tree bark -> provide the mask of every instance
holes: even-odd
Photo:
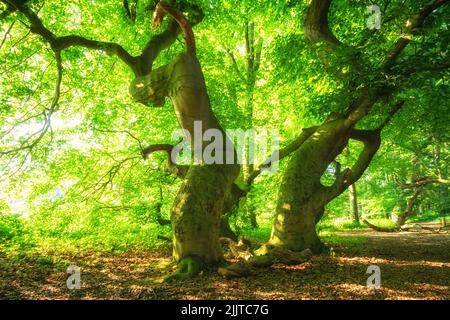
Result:
[[[379,148],[381,140],[380,135],[382,128],[387,124],[389,119],[401,108],[403,102],[395,105],[381,126],[374,130],[359,130],[353,129],[355,124],[370,108],[377,99],[376,94],[370,101],[367,94],[363,99],[358,99],[352,111],[345,117],[339,114],[334,114],[326,121],[311,135],[306,140],[294,153],[286,170],[280,189],[276,213],[269,244],[277,247],[281,247],[293,251],[300,251],[309,249],[314,253],[321,253],[325,249],[316,232],[316,225],[320,220],[323,214],[325,205],[338,196],[361,177]],[[321,185],[320,179],[329,166],[348,144],[349,139],[354,139],[363,142],[364,147],[356,161],[351,168],[336,174],[335,181],[331,187]]]
[[[354,222],[358,224],[360,223],[359,216],[358,206],[357,193],[355,184],[353,184],[349,186],[349,198],[350,210],[352,214],[353,220]]]
[[[237,169],[231,170],[225,166],[220,165],[207,165],[203,166],[192,166],[178,194],[171,212],[171,218],[173,226],[174,239],[173,240],[173,255],[177,262],[187,257],[193,256],[199,259],[202,264],[211,266],[216,264],[221,261],[222,257],[219,240],[221,218],[224,195],[236,176]]]
[[[294,251],[301,251],[308,248],[315,253],[322,252],[324,248],[317,235],[315,227],[318,215],[323,211],[323,199],[317,199],[322,194],[325,198],[324,188],[320,183],[320,179],[328,166],[343,149],[348,141],[348,129],[344,124],[344,119],[338,119],[326,123],[320,126],[313,135],[308,138],[293,155],[287,168],[280,188],[276,213],[269,244],[282,247]]]
[[[355,130],[354,126],[370,112],[376,102],[383,98],[388,102],[391,89],[387,83],[375,86],[359,83],[365,90],[348,106],[344,117],[338,114],[336,118],[327,120],[294,152],[286,171],[280,189],[276,213],[269,245],[280,247],[295,251],[310,249],[314,252],[321,252],[324,247],[321,243],[316,233],[315,226],[323,213],[324,206],[358,180],[367,168],[380,145],[380,132],[390,119],[402,106],[404,102],[399,103],[390,111],[389,115],[377,130]],[[334,36],[328,24],[328,15],[332,0],[312,0],[309,5],[304,22],[304,34],[307,41],[314,44],[318,51],[318,55],[326,66],[326,57],[338,47],[342,46],[341,42]],[[410,42],[414,33],[423,26],[425,19],[436,9],[444,4],[446,0],[434,0],[408,21],[408,36],[401,36],[387,55],[382,66],[373,71],[389,71],[405,48]],[[351,169],[346,169],[342,174],[338,175],[332,187],[325,187],[320,182],[321,177],[330,164],[347,144],[350,138],[364,142],[364,148],[356,162]],[[351,64],[356,67],[361,61],[357,59]],[[347,88],[350,92],[354,86],[348,85]],[[353,76],[351,71],[348,76]],[[320,42],[321,46],[315,45]]]
[[[239,173],[239,166],[235,164],[231,165],[223,164],[205,165],[191,165],[184,182],[175,201],[171,214],[174,236],[174,257],[178,262],[187,257],[196,257],[203,264],[211,266],[218,263],[222,258],[219,241],[220,225],[224,199],[227,192]],[[201,68],[196,58],[183,54],[173,68],[172,78],[176,80],[169,85],[168,91],[175,108],[178,119],[182,127],[188,131],[194,138],[194,121],[201,121],[203,133],[209,129],[217,129],[221,131],[224,137],[223,146],[227,146],[226,136],[211,109]],[[223,149],[223,157],[229,152],[235,151]],[[202,144],[202,153],[207,145]]]
[[[254,125],[253,121],[254,115],[254,95],[257,77],[260,66],[262,47],[262,39],[256,40],[255,29],[255,22],[245,21],[245,30],[244,34],[245,38],[246,49],[245,53],[246,63],[245,81],[246,95],[245,109],[246,119],[245,129],[252,129]],[[245,215],[248,219],[249,223],[252,228],[258,228],[255,207],[252,202],[247,202],[244,208],[245,212]],[[253,173],[256,167],[253,163],[249,163],[244,166],[244,179],[246,182]],[[251,183],[246,186],[249,191],[252,188]]]
[[[300,251],[308,248],[317,253],[322,252],[324,248],[317,235],[315,228],[317,218],[323,210],[324,203],[318,197],[325,197],[325,190],[319,181],[328,166],[347,144],[349,128],[345,124],[344,119],[339,118],[324,123],[306,140],[292,156],[282,182],[279,194],[276,214],[269,243],[276,246],[280,246],[293,251]]]
[[[176,115],[180,125],[190,137],[191,148],[195,155],[202,155],[201,159],[195,158],[195,163],[190,166],[171,210],[171,218],[173,229],[173,258],[180,263],[178,272],[167,279],[188,278],[195,275],[202,269],[216,265],[222,260],[222,254],[219,239],[221,220],[225,198],[235,180],[239,174],[240,168],[236,161],[236,154],[233,147],[212,111],[202,70],[195,53],[195,42],[193,32],[184,16],[175,9],[159,2],[155,21],[157,26],[166,13],[174,17],[185,35],[187,47],[186,53],[182,54],[171,63],[152,71],[147,75],[138,77],[133,81],[130,90],[135,100],[144,104],[154,106],[162,106],[166,97],[170,98],[174,106]],[[216,129],[221,133],[221,137],[215,137],[214,143],[220,143],[222,149],[216,149],[216,159],[221,159],[221,163],[205,164],[203,157],[204,152],[209,143],[203,140],[204,133],[210,129]],[[234,159],[234,164],[226,164],[226,158],[230,156]],[[201,127],[195,127],[196,122],[200,123]]]

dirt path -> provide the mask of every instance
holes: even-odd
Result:
[[[154,279],[169,271],[170,253],[140,252],[114,255],[110,254],[86,254],[82,256],[34,257],[23,257],[19,259],[10,259],[0,256],[0,298],[7,299],[264,299],[450,299],[450,234],[404,233],[378,233],[371,230],[358,230],[350,232],[340,232],[344,245],[334,245],[332,256],[316,256],[310,262],[297,266],[276,265],[269,269],[258,270],[248,278],[232,280],[225,280],[214,274],[206,274],[186,283],[172,285],[156,283]],[[71,291],[66,288],[67,275],[65,271],[68,265],[73,263],[81,267],[82,289]],[[366,270],[369,265],[378,265],[381,269],[381,288],[377,290],[367,288],[366,283],[367,277]]]

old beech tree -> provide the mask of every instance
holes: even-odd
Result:
[[[248,274],[250,266],[268,266],[274,262],[299,263],[308,258],[310,254],[324,252],[324,247],[316,232],[316,225],[322,216],[326,205],[358,180],[364,173],[380,146],[382,130],[399,109],[407,105],[407,101],[399,97],[402,87],[385,80],[395,76],[401,78],[426,66],[426,61],[415,70],[405,71],[414,61],[398,62],[404,51],[426,24],[449,0],[431,0],[404,22],[403,32],[385,53],[380,64],[369,63],[362,49],[377,30],[367,32],[359,46],[351,46],[335,36],[328,18],[333,7],[331,0],[312,0],[306,10],[303,25],[303,34],[307,44],[331,75],[342,83],[342,88],[335,100],[350,101],[340,107],[340,111],[330,113],[324,122],[302,130],[297,138],[279,151],[280,161],[289,156],[287,169],[283,173],[271,236],[267,243],[246,261],[220,270],[224,275],[237,276]],[[140,54],[133,56],[118,43],[98,41],[77,35],[60,36],[43,23],[32,1],[16,0],[0,0],[7,7],[2,16],[15,15],[22,21],[26,20],[27,27],[51,48],[56,60],[58,72],[53,102],[48,110],[48,117],[57,110],[63,72],[61,51],[74,46],[104,51],[117,57],[131,69],[135,77],[130,80],[130,94],[134,101],[153,107],[163,107],[166,98],[170,99],[180,126],[194,137],[194,121],[202,121],[202,130],[216,129],[223,133],[222,156],[236,157],[232,144],[228,143],[224,131],[212,110],[201,66],[196,54],[195,37],[192,28],[203,20],[202,8],[187,1],[161,1],[152,7],[154,29],[165,28],[160,33],[150,38]],[[179,264],[179,271],[169,278],[184,278],[196,275],[202,269],[218,265],[223,259],[220,237],[230,231],[225,217],[246,194],[235,182],[241,172],[239,164],[194,164],[188,167],[179,166],[170,159],[171,144],[148,145],[143,151],[144,158],[156,151],[167,152],[169,165],[175,174],[184,179],[171,211],[171,221],[173,229],[173,256]],[[335,169],[335,182],[331,185],[322,185],[321,178],[348,145],[350,140],[362,142],[363,148],[354,165],[342,170],[338,165]],[[162,51],[172,46],[181,34],[184,38],[185,50],[169,64],[156,68],[152,66]],[[389,105],[389,110],[381,121],[371,127],[360,127],[370,112],[382,105]],[[36,139],[15,150],[2,151],[3,155],[13,155],[22,150],[32,149],[49,129],[49,123]],[[270,159],[250,171],[245,183],[250,186],[264,167],[270,165]],[[441,70],[449,66],[428,64],[430,70]],[[203,152],[209,143],[202,143],[198,151]]]

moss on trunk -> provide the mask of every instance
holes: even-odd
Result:
[[[180,264],[189,257],[194,257],[199,263],[200,268],[214,265],[222,260],[222,255],[219,240],[221,217],[223,211],[224,201],[239,173],[239,164],[214,164],[208,165],[201,163],[191,165],[184,181],[179,191],[171,211],[171,219],[173,227],[173,256]],[[137,101],[161,105],[165,97],[169,97],[173,103],[176,115],[180,126],[188,132],[191,138],[191,146],[194,151],[197,144],[192,140],[196,137],[194,122],[201,122],[201,138],[207,129],[216,129],[223,133],[222,150],[217,150],[226,160],[226,155],[232,153],[235,158],[235,153],[232,143],[228,143],[226,135],[212,111],[201,67],[194,53],[183,53],[171,63],[153,71],[146,76],[138,78],[133,82],[131,92]],[[202,154],[209,143],[201,141],[200,145]],[[188,274],[193,275],[193,271]]]
[[[188,256],[196,256],[203,260],[204,265],[212,265],[218,262],[222,259],[222,255],[219,240],[222,209],[225,192],[229,189],[232,182],[232,178],[238,171],[238,167],[218,165],[204,165],[200,166],[192,166],[188,173],[187,177],[180,190],[173,206],[171,216],[173,227],[174,236],[173,241],[173,255],[176,260],[179,261]],[[234,170],[234,174],[229,172]]]
[[[294,153],[283,178],[279,193],[277,209],[269,242],[271,245],[278,246],[295,251],[301,251],[309,248],[315,253],[323,252],[324,247],[317,235],[315,227],[323,211],[324,202],[326,199],[325,188],[319,181],[329,165],[347,144],[349,138],[348,129],[343,118],[338,118],[324,123]]]

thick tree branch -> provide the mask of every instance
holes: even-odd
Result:
[[[135,68],[136,58],[131,56],[121,45],[112,42],[108,42],[98,41],[87,39],[83,37],[75,35],[69,35],[67,36],[57,37],[52,45],[53,48],[61,50],[74,46],[80,46],[85,48],[99,50],[104,51],[108,54],[113,54],[115,55],[124,62],[134,71]]]
[[[404,183],[399,186],[404,189],[416,188],[421,187],[428,184],[437,184],[450,185],[450,180],[446,179],[439,178],[435,178],[430,176],[426,176],[418,179],[410,183]]]
[[[46,42],[48,42],[54,51],[59,51],[74,46],[80,46],[91,49],[101,50],[116,55],[129,66],[134,70],[135,59],[121,46],[115,43],[90,40],[80,36],[73,35],[58,37],[44,25],[39,17],[28,6],[17,0],[0,0],[10,6],[11,6],[23,14],[28,20],[30,24],[30,28],[31,32],[41,36]]]
[[[0,21],[1,21],[6,18],[11,14],[15,12],[17,9],[14,5],[15,1],[16,2],[18,1],[10,0],[2,0],[3,4],[4,2],[6,6],[6,9],[2,12],[0,14]],[[20,3],[24,4],[29,1],[27,0],[21,0]]]
[[[351,129],[357,122],[367,115],[375,103],[382,97],[386,94],[384,88],[373,88],[368,90],[362,94],[350,105],[349,110],[346,115],[346,126]]]
[[[171,153],[174,147],[173,145],[169,144],[154,144],[147,147],[142,150],[142,154],[144,159],[147,159],[152,153],[162,151],[166,152],[168,156],[169,161],[172,163],[173,163],[171,157]]]
[[[387,227],[379,227],[375,225],[374,225],[364,218],[361,220],[368,226],[372,229],[379,232],[396,232],[400,231],[399,229],[395,227],[391,228]]]
[[[177,176],[181,178],[185,177],[189,169],[189,165],[179,165],[174,162],[172,158],[172,151],[174,147],[173,145],[169,144],[155,144],[147,147],[142,151],[142,155],[144,159],[147,159],[152,153],[161,151],[166,152],[167,156],[168,164],[167,169],[172,173]]]
[[[165,49],[171,46],[176,40],[180,32],[180,29],[176,21],[171,19],[165,31],[160,34],[153,36],[146,45],[138,59],[139,63],[137,76],[142,76],[147,74],[151,72],[153,63],[161,52]]]
[[[319,127],[315,126],[314,127],[304,128],[299,136],[293,141],[283,148],[278,151],[278,157],[275,161],[279,161],[288,156],[298,149],[317,129]],[[260,165],[258,169],[254,170],[251,175],[247,179],[246,184],[251,185],[256,178],[260,175],[263,169],[271,166],[273,162],[274,156],[275,158],[275,153],[274,153]]]
[[[401,109],[405,102],[401,101],[392,107],[388,114],[388,115],[378,127],[374,130],[364,130],[352,129],[350,133],[350,138],[353,139],[364,142],[365,141],[369,139],[378,132],[381,132],[384,128],[390,121],[395,114]]]
[[[177,22],[171,19],[165,31],[160,34],[153,36],[148,42],[139,56],[134,57],[120,45],[116,43],[110,42],[91,40],[81,36],[75,35],[71,35],[58,37],[44,25],[39,17],[28,6],[17,0],[0,0],[1,1],[13,7],[24,15],[29,20],[31,32],[41,36],[51,47],[55,51],[60,51],[73,46],[80,46],[85,48],[104,51],[109,54],[114,54],[131,68],[136,76],[141,76],[149,73],[153,63],[161,51],[167,48],[174,43],[180,33],[180,29]],[[192,25],[198,24],[203,18],[203,13],[199,7],[190,4],[189,10],[194,11]]]
[[[26,159],[36,145],[40,142],[51,127],[51,115],[56,111],[60,95],[60,89],[62,77],[62,70],[61,51],[72,46],[79,46],[87,48],[105,51],[110,54],[115,54],[131,68],[136,75],[149,71],[152,63],[161,50],[162,50],[174,42],[178,34],[178,27],[176,22],[172,21],[166,31],[159,35],[153,37],[148,43],[141,56],[133,57],[121,46],[115,43],[98,41],[87,39],[81,36],[73,35],[58,37],[46,27],[36,13],[31,10],[24,1],[14,0],[0,0],[7,5],[10,12],[18,11],[28,19],[30,31],[42,37],[48,43],[55,54],[57,63],[58,71],[54,97],[51,106],[45,109],[41,115],[44,117],[44,123],[41,129],[25,139],[19,147],[0,151],[0,156],[17,154],[24,150],[28,151]],[[196,22],[202,21],[203,15],[199,9],[195,15]],[[145,64],[140,62],[145,59]]]
[[[345,176],[344,183],[345,188],[354,183],[360,178],[367,168],[378,150],[380,146],[381,142],[380,131],[376,130],[372,135],[363,140],[364,147],[355,164],[351,167],[350,172],[346,178]]]
[[[321,185],[315,192],[314,197],[314,202],[318,208],[322,207],[330,201],[340,195],[347,188],[358,180],[362,175],[369,165],[374,156],[378,150],[380,145],[380,132],[376,130],[374,131],[367,131],[362,135],[357,135],[358,140],[363,141],[364,147],[357,160],[351,168],[352,169],[347,168],[341,172],[335,172],[336,178],[332,186],[325,186]]]
[[[192,50],[195,52],[195,39],[192,33],[192,28],[203,20],[204,14],[199,6],[192,4],[187,4],[182,8],[176,9],[169,4],[162,1],[156,5],[153,23],[153,28],[155,29],[159,28],[163,19],[167,13],[172,17],[169,21],[167,28],[162,33],[152,37],[146,45],[138,59],[138,76],[142,76],[151,72],[153,62],[155,61],[161,51],[171,46],[176,40],[182,28],[187,41],[188,51]],[[192,18],[190,22],[185,18],[182,11],[184,9],[192,13]]]
[[[428,72],[437,73],[441,72],[446,71],[450,68],[450,62],[432,63],[428,63],[423,61],[419,61],[415,60],[409,60],[404,63],[398,64],[394,67],[391,70],[397,74],[401,75],[405,77],[409,77],[414,74],[424,72]]]
[[[336,46],[340,44],[339,40],[333,34],[330,29],[328,21],[328,15],[331,3],[331,0],[312,0],[308,8],[305,19],[304,24],[304,33],[307,40],[313,43],[322,41],[332,46]]]
[[[441,6],[449,2],[449,0],[433,0],[421,10],[413,17],[407,20],[405,25],[407,30],[402,34],[388,54],[382,66],[382,69],[387,70],[391,68],[397,59],[406,47],[411,41],[414,35],[423,25],[427,17],[435,10]]]
[[[345,187],[346,187],[356,182],[362,175],[367,168],[376,152],[377,152],[380,146],[381,140],[380,134],[383,129],[389,122],[396,113],[401,109],[404,104],[403,100],[392,107],[388,115],[382,123],[377,129],[373,130],[361,130],[353,129],[350,134],[350,138],[358,140],[364,143],[364,148],[355,164],[351,169],[345,182]]]
[[[348,187],[358,181],[368,167],[379,148],[381,143],[381,131],[400,108],[405,104],[403,100],[392,107],[387,117],[377,129],[373,130],[366,130],[350,129],[349,138],[360,141],[365,145],[358,158],[352,167],[346,169],[342,172],[336,172],[336,178],[334,184],[329,187],[321,187],[317,196],[317,201],[321,203],[325,204],[339,195]],[[324,192],[325,196],[320,193]]]

